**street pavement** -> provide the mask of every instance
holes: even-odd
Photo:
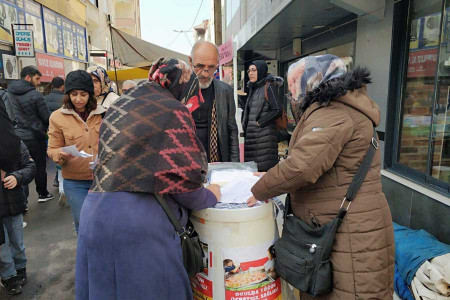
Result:
[[[47,165],[49,191],[55,196],[54,199],[44,203],[37,203],[38,196],[35,190],[34,180],[30,185],[29,209],[27,214],[24,216],[24,220],[29,225],[24,229],[26,253],[28,260],[27,268],[28,282],[23,288],[23,294],[16,296],[10,296],[6,294],[2,287],[0,290],[0,299],[3,300],[68,300],[75,299],[74,292],[75,265],[77,237],[74,230],[72,218],[69,207],[61,208],[58,205],[58,189],[52,186],[55,174],[55,168],[50,162]]]

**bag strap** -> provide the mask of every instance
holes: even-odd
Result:
[[[268,89],[270,85],[270,82],[266,82],[264,87],[264,91],[265,99],[268,103],[269,100],[268,99]]]
[[[175,229],[178,236],[183,236],[189,233],[187,231],[184,227],[182,227],[180,223],[174,215],[167,203],[165,199],[160,195],[156,194],[154,194],[155,197],[158,201],[162,207]]]
[[[364,180],[371,165],[374,156],[376,151],[379,147],[377,139],[377,134],[375,128],[374,129],[373,136],[368,150],[359,168],[353,178],[345,197],[342,202],[337,217],[343,219],[350,206],[351,202],[355,197]],[[290,214],[292,214],[292,210],[290,202],[290,194],[288,194],[286,200],[285,205],[284,220]],[[347,200],[349,203],[346,208],[342,207]]]
[[[351,202],[355,197],[364,180],[371,165],[374,156],[376,151],[379,147],[377,139],[377,134],[375,128],[374,129],[373,136],[368,150],[359,168],[354,176],[346,194],[345,198],[343,199],[338,217],[343,213],[342,217],[344,216],[350,206]],[[343,207],[345,201],[348,201],[349,203],[345,209]]]

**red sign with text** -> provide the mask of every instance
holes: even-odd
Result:
[[[64,64],[64,60],[61,58],[40,53],[36,53],[37,66],[42,75],[41,81],[46,82],[51,82],[54,77],[58,77],[65,78]]]
[[[281,300],[281,284],[280,277],[273,282],[267,285],[258,288],[246,290],[238,291],[232,291],[227,289],[226,292],[225,299],[230,300]]]
[[[430,49],[412,52],[409,53],[408,67],[407,76],[408,78],[427,77],[434,77],[435,75],[437,65],[438,53],[438,49],[436,48],[434,49]]]
[[[200,274],[198,274],[195,276],[190,278],[191,282],[191,286],[193,291],[193,295],[195,300],[212,300],[213,298],[213,290],[212,281],[209,280]]]
[[[230,38],[227,42],[218,47],[219,51],[219,65],[223,65],[233,60],[233,44],[231,39]]]

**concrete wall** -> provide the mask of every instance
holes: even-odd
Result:
[[[450,206],[447,205],[416,191],[411,188],[389,178],[382,176],[383,191],[385,194],[391,210],[393,221],[400,225],[408,227],[412,229],[423,229],[430,233],[443,242],[450,244],[450,228],[448,224],[450,213]]]
[[[379,131],[385,132],[387,112],[387,107],[390,67],[393,18],[393,0],[387,0],[384,19],[380,21],[376,22],[371,21],[363,17],[358,20],[356,45],[355,54],[355,66],[364,66],[368,67],[372,74],[372,84],[368,86],[368,94],[379,105],[381,113],[381,122],[377,129]],[[384,142],[381,143],[382,162],[384,158]]]

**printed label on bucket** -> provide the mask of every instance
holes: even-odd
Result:
[[[195,300],[213,300],[213,285],[211,277],[212,275],[212,254],[209,250],[208,244],[201,242],[204,254],[203,259],[203,266],[204,268],[202,273],[199,273],[194,276],[190,278],[193,295]]]
[[[274,260],[272,254],[273,242],[256,246],[237,248],[223,249],[223,263],[225,283],[225,300],[281,300],[281,280],[274,270]]]

